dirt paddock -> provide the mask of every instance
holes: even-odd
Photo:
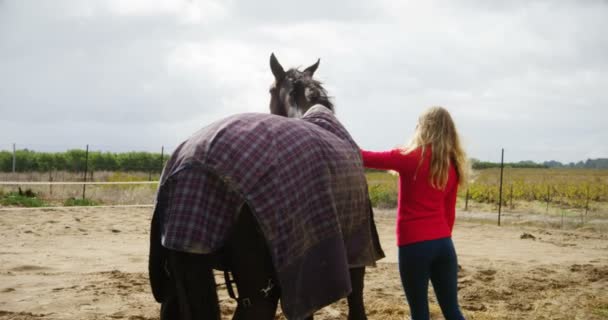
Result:
[[[4,208],[0,213],[0,320],[67,319],[126,319],[131,320],[158,319],[158,307],[150,293],[147,276],[148,228],[151,208],[86,208],[29,210]],[[467,319],[608,319],[608,235],[586,231],[568,231],[530,226],[496,226],[491,223],[459,219],[455,227],[454,240],[459,256],[459,298]],[[387,257],[374,268],[367,269],[365,296],[369,319],[406,319],[407,307],[398,275],[392,211],[378,210],[377,223]],[[316,313],[315,319],[346,319],[346,302],[340,301]],[[228,320],[235,305],[220,288],[223,312]],[[442,319],[439,308],[431,292],[431,308],[433,319]]]

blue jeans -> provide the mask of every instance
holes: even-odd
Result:
[[[457,278],[458,268],[456,252],[451,238],[424,241],[399,247],[399,269],[402,282],[413,320],[429,320],[428,295],[428,284],[430,279],[443,314],[447,320],[465,320],[458,305],[457,290]]]

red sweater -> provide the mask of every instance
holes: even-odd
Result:
[[[382,152],[362,151],[363,160],[365,167],[387,170],[393,170],[399,173],[399,186],[396,230],[397,236],[397,245],[401,246],[427,240],[434,240],[451,236],[455,218],[455,207],[458,183],[457,173],[454,167],[450,165],[447,184],[444,190],[435,189],[429,184],[430,161],[431,156],[430,147],[426,150],[424,158],[416,173],[416,169],[420,162],[421,152],[420,148],[404,155],[399,149]]]

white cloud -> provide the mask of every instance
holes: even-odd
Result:
[[[608,29],[608,3],[601,1],[570,2],[532,1],[489,2],[480,0],[440,1],[319,1],[292,3],[281,1],[223,1],[59,0],[55,1],[7,0],[0,2],[0,108],[9,123],[0,127],[0,136],[12,142],[68,146],[78,139],[122,149],[139,146],[172,145],[206,123],[236,112],[268,112],[268,87],[272,79],[268,65],[269,52],[275,52],[285,67],[306,66],[321,58],[318,74],[337,103],[338,115],[362,147],[373,149],[388,148],[407,141],[419,114],[430,105],[443,105],[452,112],[472,157],[493,160],[503,146],[511,159],[576,161],[590,155],[605,156],[607,106],[608,39],[602,31]],[[132,130],[144,132],[126,140],[119,137]],[[16,134],[17,128],[24,128],[32,134]],[[41,133],[52,129],[52,136]]]
[[[121,16],[142,17],[149,16],[168,15],[175,16],[179,22],[189,24],[209,23],[223,19],[229,13],[223,1],[214,1],[162,0],[109,0],[107,4],[110,12]]]

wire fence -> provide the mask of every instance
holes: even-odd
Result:
[[[47,152],[35,151],[22,146],[19,149],[14,143],[11,151],[4,150],[0,150],[0,172],[6,173],[31,172],[44,172],[59,171],[78,172],[83,174],[83,179],[88,179],[87,175],[88,171],[127,171],[148,172],[150,176],[161,172],[165,161],[169,156],[165,147],[161,146],[157,152],[136,151],[122,152],[119,153],[95,150],[87,145],[82,148],[74,148],[59,152]]]
[[[140,204],[138,205],[106,205],[84,206],[59,206],[37,207],[0,207],[0,212],[4,211],[8,211],[12,212],[17,211],[29,211],[36,210],[49,211],[62,208],[78,208],[82,207],[91,208],[151,208],[155,205],[151,204]]]
[[[154,203],[154,197],[163,167],[169,156],[164,146],[159,147],[159,153],[149,152],[127,152],[119,153],[94,151],[87,145],[83,148],[74,148],[61,152],[40,152],[25,148],[18,148],[14,143],[11,151],[0,151],[0,207],[28,206],[35,207],[76,206],[80,205],[93,206],[107,205],[111,206],[122,205],[150,205]]]
[[[477,208],[489,205],[496,212],[496,221],[499,226],[505,210],[511,213],[543,213],[545,217],[557,218],[563,226],[565,220],[576,221],[582,225],[592,219],[608,219],[608,170],[594,169],[550,168],[512,168],[504,166],[504,149],[501,153],[501,166],[497,168],[480,170],[476,171],[467,189],[461,193],[464,204],[462,209],[466,212],[471,211],[470,205],[472,201]]]
[[[467,188],[458,189],[458,210],[466,217],[481,217],[485,220],[492,219],[498,223],[506,218],[511,222],[517,217],[517,223],[523,223],[528,218],[560,225],[567,222],[570,226],[588,226],[598,220],[602,220],[605,226],[608,221],[608,170],[602,169],[570,168],[529,168],[513,167],[503,163],[503,167],[478,169],[473,171]],[[369,171],[367,175],[371,199],[374,206],[382,208],[393,208],[397,206],[398,196],[398,176],[378,171]]]
[[[15,148],[12,152],[0,151],[0,206],[13,206],[21,204],[5,198],[33,196],[41,201],[34,204],[40,207],[81,204],[88,205],[152,205],[163,166],[169,155],[162,146],[159,153],[143,152],[111,153],[98,151],[89,151],[85,149],[74,149],[63,152],[47,153]],[[589,213],[608,213],[608,170],[582,169],[529,169],[504,167],[476,170],[468,188],[459,192],[459,197],[463,203],[460,209],[466,211],[495,211],[499,222],[504,212],[524,211],[566,215],[578,214],[586,220]],[[372,201],[379,206],[394,207],[397,203],[397,177],[378,172],[369,172],[368,176]]]
[[[28,181],[0,181],[0,185],[24,186],[31,185],[47,185],[51,186],[56,185],[113,185],[130,185],[153,184],[157,185],[159,181],[129,181],[107,182],[94,182],[90,181],[86,182],[46,182],[34,181],[36,182]]]

